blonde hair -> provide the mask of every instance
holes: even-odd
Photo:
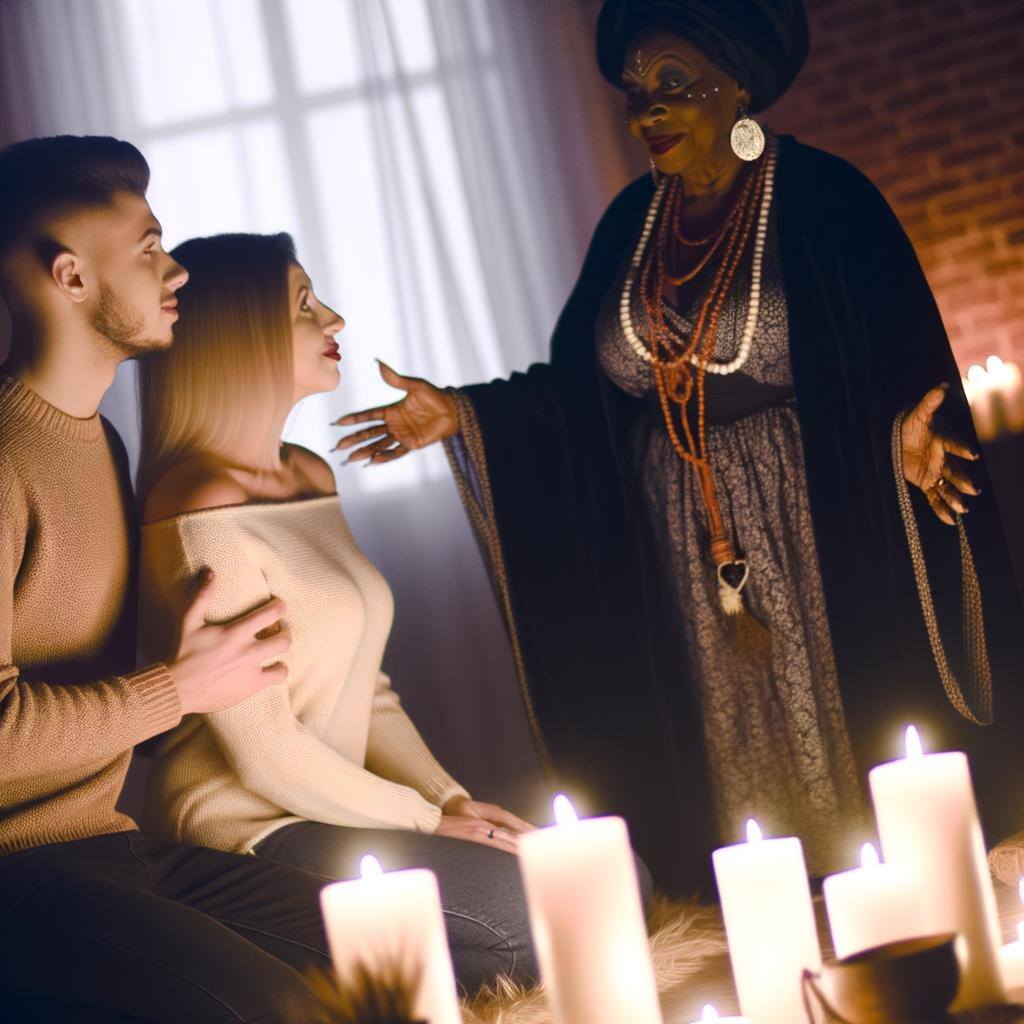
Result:
[[[297,261],[291,236],[281,235],[227,234],[185,241],[171,253],[191,275],[178,297],[180,319],[174,329],[174,343],[168,350],[145,357],[139,364],[139,393],[142,435],[137,487],[138,502],[142,505],[155,483],[185,457],[219,450],[243,439],[260,439],[269,451],[276,451],[280,439],[274,434],[290,408],[293,389],[292,324],[288,286],[288,270]]]

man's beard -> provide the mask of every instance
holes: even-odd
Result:
[[[145,318],[140,311],[117,295],[105,282],[101,282],[98,302],[90,313],[89,321],[92,328],[125,358],[133,358],[166,347],[168,343],[159,339],[146,338],[141,336],[145,326]]]

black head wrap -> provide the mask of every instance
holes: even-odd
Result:
[[[649,29],[662,29],[682,36],[734,79],[751,94],[750,110],[755,113],[768,107],[783,94],[796,77],[806,58],[809,45],[809,32],[802,0],[605,0],[597,25],[597,58],[602,75],[613,85],[620,89],[626,48],[639,32]]]

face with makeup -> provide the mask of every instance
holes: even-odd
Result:
[[[334,390],[340,379],[338,365],[341,358],[338,344],[335,338],[344,328],[345,322],[342,317],[324,304],[316,297],[309,277],[300,265],[294,264],[289,268],[288,285],[292,325],[294,380],[294,401],[312,394]]]
[[[664,174],[686,177],[698,176],[708,168],[736,159],[731,152],[729,137],[738,112],[749,103],[749,94],[683,37],[665,31],[650,31],[637,36],[627,49],[622,81],[625,94],[628,130],[633,137],[644,144],[656,169]]]

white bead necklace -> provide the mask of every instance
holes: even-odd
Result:
[[[772,199],[774,174],[777,155],[777,142],[771,138],[765,157],[767,163],[752,261],[750,294],[747,315],[739,348],[734,358],[727,362],[709,361],[706,366],[706,372],[722,375],[732,374],[742,367],[750,355],[759,312],[761,289],[761,276],[768,221]],[[632,350],[644,362],[650,364],[653,356],[634,329],[632,313],[632,295],[635,279],[643,260],[669,180],[665,177],[659,185],[652,199],[641,236],[627,273],[620,302],[620,321],[623,332]],[[693,366],[700,366],[700,355],[694,352],[688,359]]]

